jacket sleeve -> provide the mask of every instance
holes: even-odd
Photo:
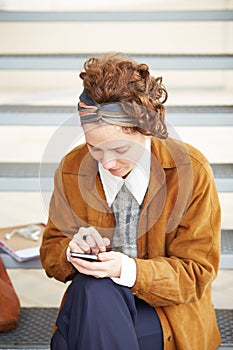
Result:
[[[72,265],[67,261],[66,252],[68,245],[72,237],[78,230],[76,221],[71,208],[70,207],[64,192],[62,181],[62,163],[55,173],[54,182],[54,191],[50,202],[49,219],[44,231],[43,238],[40,250],[41,263],[46,272],[49,277],[53,277],[60,281],[65,282],[73,278],[77,272]]]
[[[137,268],[137,275],[135,284],[132,288],[133,293],[155,307],[194,302],[200,299],[216,276],[218,269],[220,254],[220,207],[216,188],[211,168],[208,164],[203,164],[194,177],[193,193],[189,206],[176,229],[168,235],[166,251],[166,256],[147,260],[139,259],[135,259]]]

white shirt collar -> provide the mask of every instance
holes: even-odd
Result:
[[[139,161],[133,169],[125,179],[112,175],[109,171],[104,168],[100,162],[98,164],[99,171],[105,194],[109,206],[110,208],[116,196],[120,190],[124,183],[128,189],[133,195],[137,201],[139,205],[141,205],[148,187],[150,175],[151,153],[151,139],[146,137],[145,149]]]

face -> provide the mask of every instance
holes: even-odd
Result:
[[[134,167],[138,161],[140,159],[145,148],[145,143],[147,136],[143,135],[140,133],[125,133],[121,127],[119,126],[104,124],[98,125],[92,124],[86,125],[83,127],[85,134],[86,142],[92,157],[101,163],[105,169],[107,169],[113,176],[125,177]]]

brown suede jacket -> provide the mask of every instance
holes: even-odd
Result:
[[[135,284],[131,289],[135,295],[155,307],[162,324],[165,350],[214,350],[219,346],[221,341],[211,297],[211,283],[217,276],[220,253],[220,209],[218,197],[212,172],[208,162],[202,154],[192,146],[172,139],[162,140],[152,137],[152,149],[151,172],[149,186],[141,210],[138,228],[138,258],[135,259],[137,268],[137,275]],[[69,241],[81,226],[94,226],[103,236],[112,237],[114,222],[113,214],[107,204],[98,171],[97,163],[90,155],[86,145],[81,145],[65,156],[56,172],[54,192],[51,200],[49,219],[44,234],[41,249],[41,258],[42,264],[48,276],[53,277],[63,282],[71,280],[77,272],[71,264],[66,260],[66,251]]]

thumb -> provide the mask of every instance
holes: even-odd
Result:
[[[110,251],[111,252],[107,252],[99,253],[98,256],[99,260],[102,261],[117,260],[122,258],[122,253],[118,252]]]

